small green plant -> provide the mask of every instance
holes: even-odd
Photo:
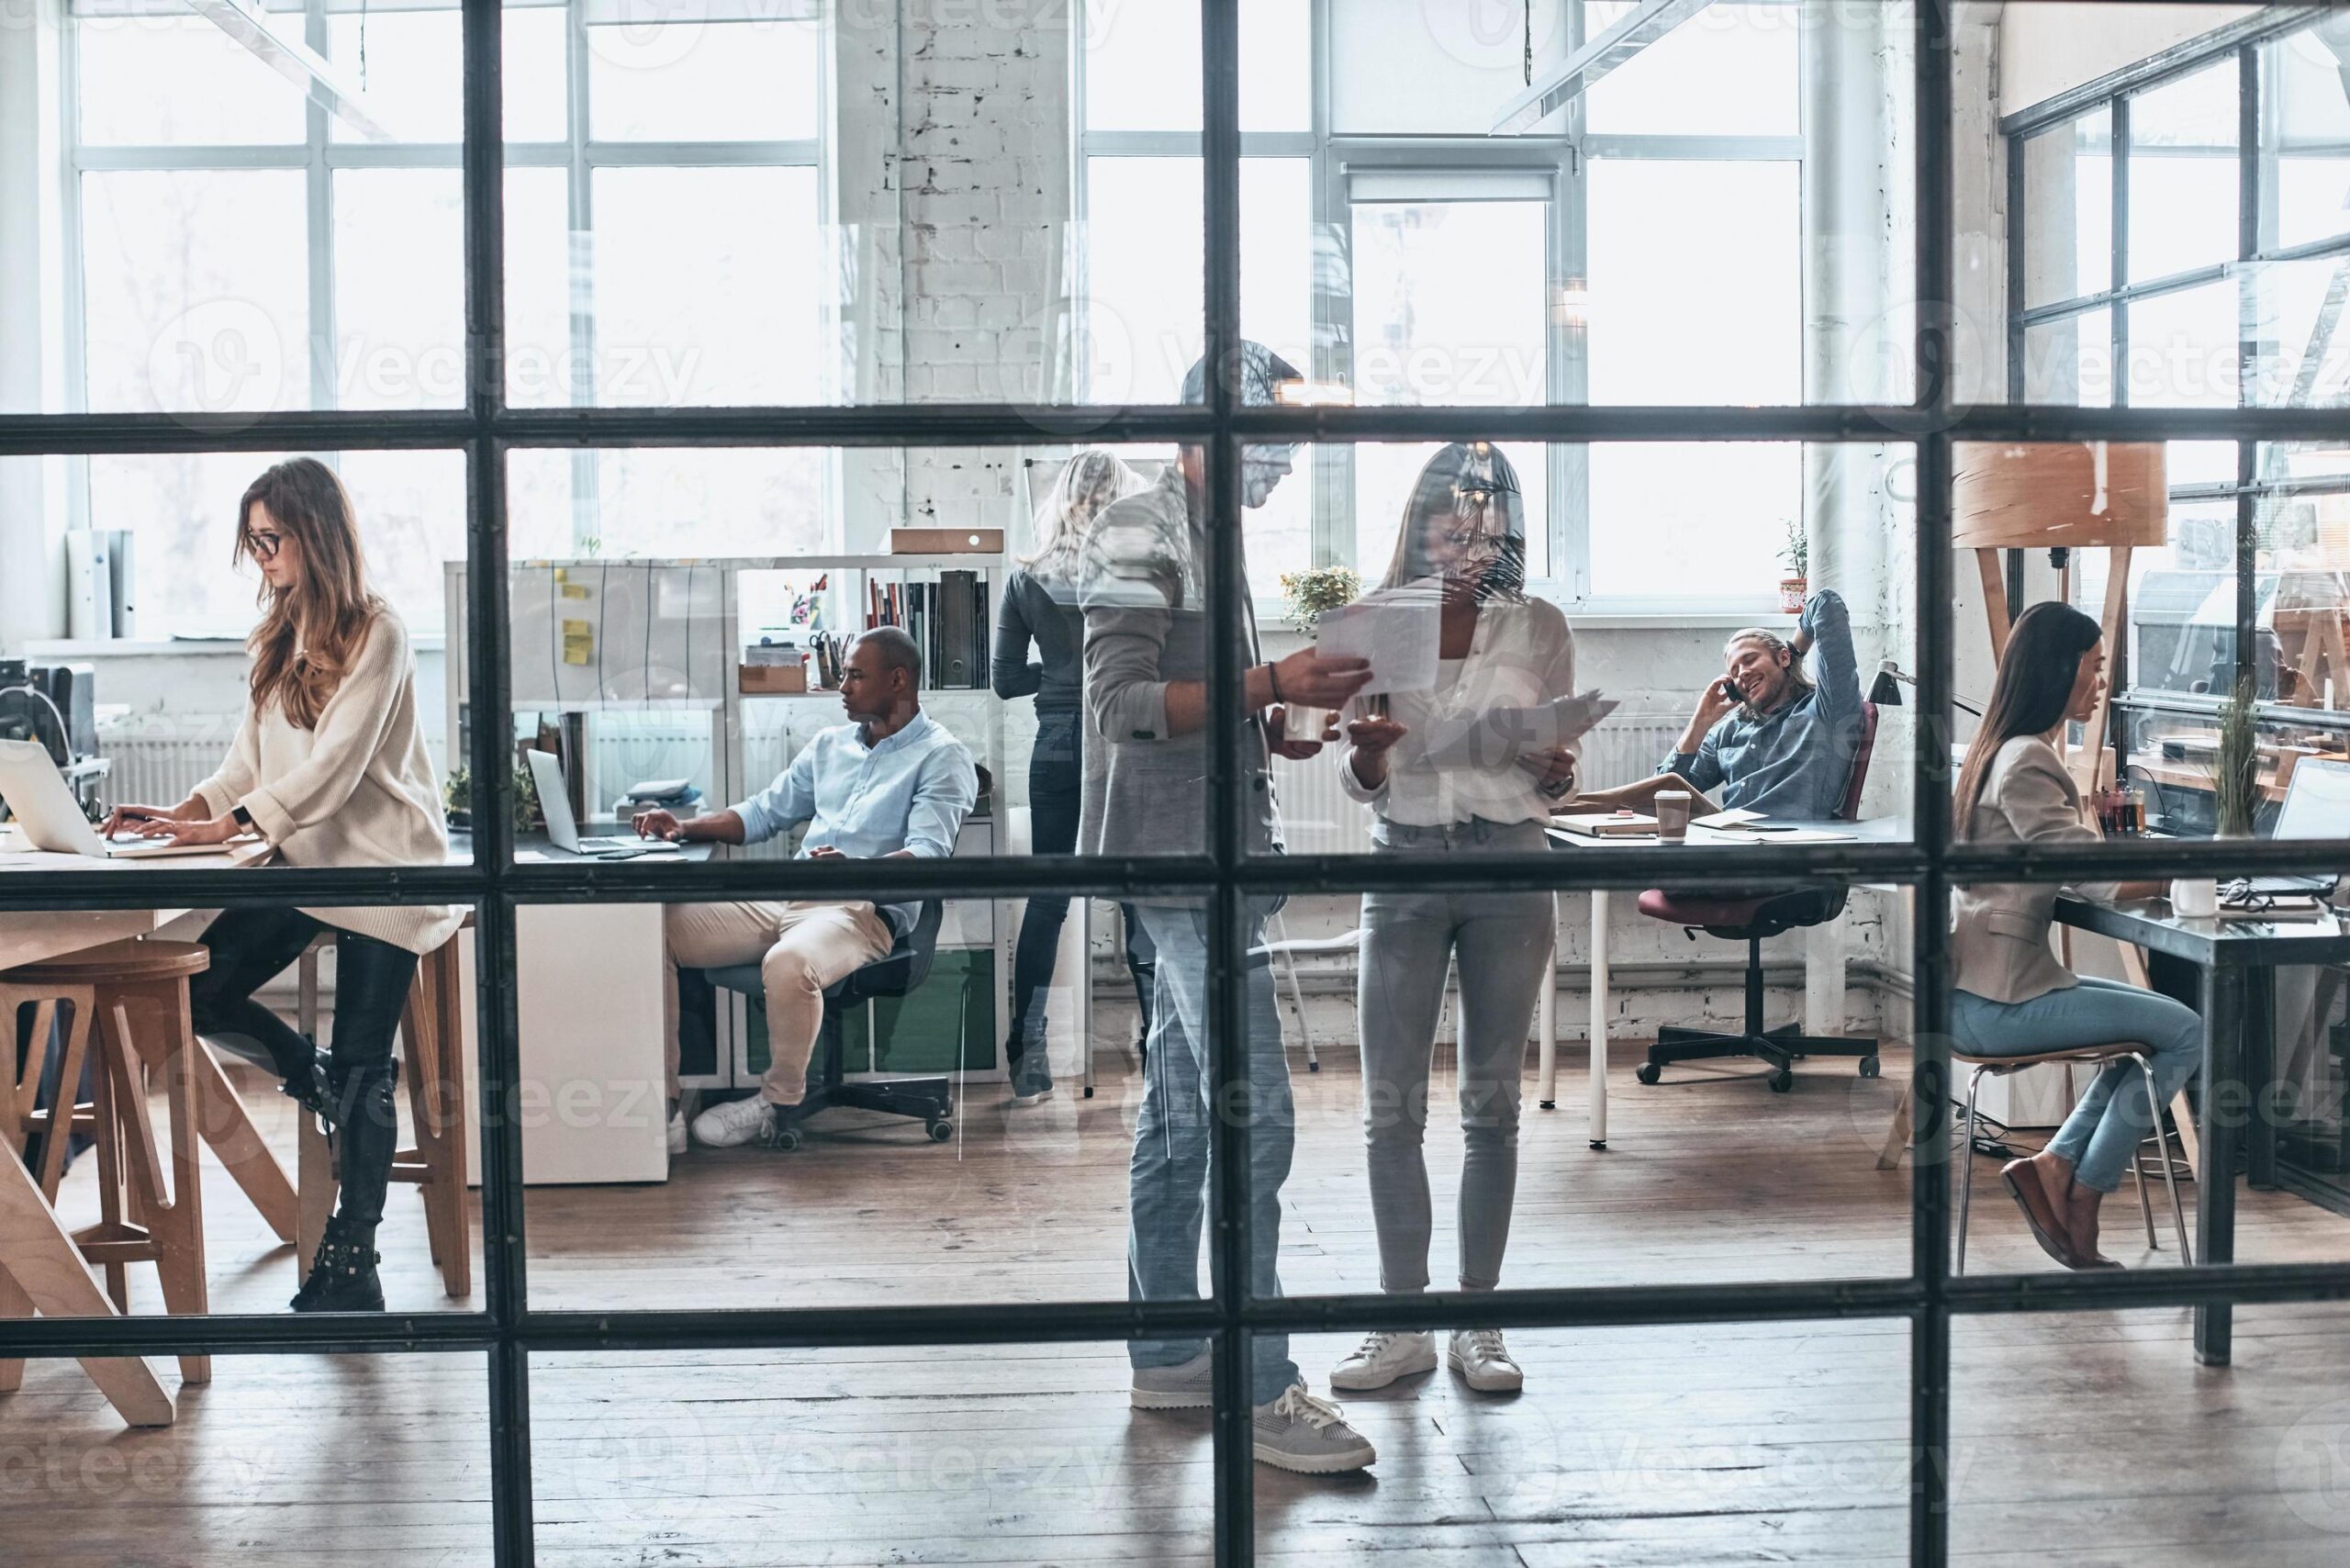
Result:
[[[1779,554],[1790,579],[1807,579],[1808,552],[1807,534],[1800,519],[1790,519],[1785,524],[1785,543]]]
[[[1288,608],[1288,619],[1294,629],[1303,635],[1312,635],[1320,615],[1353,602],[1361,594],[1362,583],[1356,571],[1345,566],[1326,566],[1281,576],[1280,582]]]
[[[513,823],[516,833],[529,833],[543,824],[534,779],[528,767],[518,764],[514,770]],[[470,825],[474,803],[473,781],[468,768],[462,766],[453,769],[442,783],[444,812],[452,825]]]
[[[2222,837],[2251,837],[2259,794],[2255,706],[2248,686],[2241,684],[2220,710],[2218,742],[2213,762],[2213,784],[2216,832]]]

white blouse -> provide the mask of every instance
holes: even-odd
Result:
[[[1547,820],[1554,804],[1530,771],[1507,759],[1490,767],[1438,766],[1427,753],[1498,710],[1532,708],[1573,692],[1572,637],[1562,611],[1545,599],[1489,600],[1480,605],[1467,656],[1440,661],[1437,688],[1429,691],[1391,693],[1386,699],[1388,715],[1406,732],[1389,752],[1386,781],[1374,790],[1362,785],[1351,764],[1351,750],[1339,748],[1341,787],[1390,822],[1415,826],[1450,825],[1479,819],[1502,824]],[[1370,712],[1367,700],[1357,698],[1345,710],[1348,721]]]
[[[414,659],[402,622],[386,608],[375,616],[313,730],[292,724],[277,701],[257,713],[251,703],[221,768],[195,790],[216,818],[241,803],[285,864],[295,866],[442,866],[448,847],[440,788],[419,724]],[[424,905],[373,908],[306,908],[300,911],[331,926],[375,938],[421,955],[435,950],[463,923],[463,907]]]

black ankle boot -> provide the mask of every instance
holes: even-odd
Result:
[[[333,1094],[328,1076],[328,1056],[311,1042],[308,1058],[284,1072],[281,1092],[302,1106],[305,1111],[316,1117],[325,1130],[331,1131],[337,1121]]]
[[[374,1249],[374,1227],[350,1225],[338,1216],[330,1219],[308,1279],[290,1305],[295,1312],[382,1312],[385,1305],[377,1271],[380,1256]]]

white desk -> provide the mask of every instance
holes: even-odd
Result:
[[[1609,889],[1591,890],[1590,1028],[1588,1103],[1590,1148],[1605,1149],[1607,1137],[1607,1024],[1611,1009],[1608,924],[1612,902]],[[1830,1035],[1841,1031],[1843,991],[1842,914],[1807,931],[1806,1031]],[[1556,1108],[1556,1021],[1557,957],[1554,944],[1550,981],[1542,991],[1538,1010],[1539,1050],[1538,1102],[1542,1110]],[[1910,834],[1907,818],[1882,818],[1855,823],[1809,824],[1863,842],[1900,842]],[[1569,850],[1606,844],[1657,845],[1652,836],[1602,840],[1553,830],[1548,835],[1553,847]],[[1745,843],[1736,833],[1692,827],[1685,847],[1729,847]]]

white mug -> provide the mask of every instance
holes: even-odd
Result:
[[[2182,878],[2172,880],[2169,890],[2170,903],[2175,915],[2184,918],[2214,918],[2218,912],[2218,882],[2214,878]]]

